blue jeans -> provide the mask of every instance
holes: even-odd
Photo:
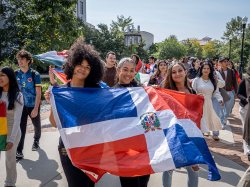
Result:
[[[187,186],[190,187],[198,187],[198,176],[199,178],[198,173],[200,172],[196,171],[193,171],[192,167],[191,166],[187,166],[184,168],[186,168],[188,176]],[[163,172],[162,180],[163,182],[163,187],[171,187],[172,185],[172,178],[173,170],[169,171],[167,171]]]
[[[214,110],[215,111],[217,115],[220,119],[222,125],[226,124],[225,112],[224,111],[224,106],[221,106],[217,99],[214,97],[212,97],[212,102]]]
[[[231,113],[234,105],[235,100],[234,97],[234,91],[227,91],[227,92],[230,97],[230,98],[227,102],[226,101],[224,105],[225,107],[224,111],[225,115],[225,119],[227,119]]]

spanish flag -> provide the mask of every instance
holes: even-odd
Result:
[[[8,130],[7,129],[7,123],[6,108],[6,104],[3,102],[1,102],[0,105],[0,151],[1,151],[5,150],[7,137]]]

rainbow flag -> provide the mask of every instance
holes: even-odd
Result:
[[[1,151],[5,150],[7,137],[8,132],[7,125],[6,109],[6,104],[3,102],[1,102],[0,105],[0,151]]]
[[[62,69],[58,68],[53,68],[52,71],[54,75],[56,75],[57,78],[64,84],[68,82],[69,80],[66,79],[66,75],[64,73]]]

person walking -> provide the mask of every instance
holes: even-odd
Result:
[[[143,73],[149,74],[151,76],[154,74],[157,69],[157,65],[156,65],[154,56],[150,56],[149,58],[149,62],[148,64],[144,64],[144,66],[142,72]]]
[[[247,71],[246,75],[241,82],[239,86],[238,92],[238,96],[240,100],[239,105],[240,105],[239,109],[241,120],[243,127],[243,146],[244,152],[248,157],[249,162],[250,160],[250,119],[250,109],[249,105],[250,99],[250,65],[247,69]]]
[[[184,64],[180,62],[178,62],[171,65],[170,66],[168,70],[166,79],[163,84],[163,88],[174,90],[181,92],[183,92],[189,94],[195,94],[195,92],[190,86],[188,82],[187,75],[187,71],[185,68]],[[190,187],[198,187],[198,175],[199,167],[198,165],[194,165],[192,166],[188,166],[184,168],[187,170],[188,177],[187,186]],[[167,171],[163,172],[162,180],[163,182],[163,187],[171,187],[172,185],[172,178],[173,170],[169,171]]]
[[[216,141],[220,140],[219,139],[219,130],[223,129],[222,128],[222,125],[220,120],[213,108],[212,101],[212,97],[214,97],[217,99],[221,106],[223,106],[223,99],[220,93],[219,94],[217,83],[214,76],[215,75],[214,70],[211,64],[207,62],[206,62],[204,63],[203,63],[199,71],[199,73],[198,77],[194,79],[192,83],[192,88],[197,92],[195,93],[200,94],[204,96],[203,115],[201,121],[201,130],[204,134],[205,135],[209,135],[210,131],[213,131],[213,135],[212,138]]]
[[[167,74],[168,66],[167,62],[163,60],[160,60],[157,65],[157,70],[150,78],[148,85],[156,85],[160,86],[161,84],[165,79]]]
[[[113,52],[111,51],[107,53],[106,57],[106,61],[104,69],[104,75],[102,80],[110,87],[114,86],[116,82],[115,83],[116,73],[116,54]]]
[[[6,162],[5,160],[6,172],[5,187],[14,187],[16,183],[17,178],[16,159],[16,152],[19,141],[21,136],[20,123],[23,107],[23,96],[19,90],[18,85],[15,74],[12,68],[8,67],[3,67],[5,68],[0,69],[0,103],[3,102],[6,104],[7,118],[7,125],[8,129],[6,149],[5,155]]]
[[[192,61],[191,66],[192,67],[188,69],[188,79],[192,80],[193,79],[197,76],[199,71],[200,65],[200,60],[197,58],[192,58],[191,63]]]
[[[65,87],[71,87],[72,89],[83,88],[100,88],[100,82],[103,75],[103,65],[100,58],[98,54],[91,46],[86,44],[82,38],[79,38],[71,47],[65,66],[64,71],[67,77],[67,80],[71,80],[67,84],[58,86]],[[58,152],[59,150],[60,159],[69,187],[80,187],[82,186],[87,187],[94,187],[94,182],[81,170],[75,167],[72,163],[67,152],[60,136],[59,141]],[[51,108],[49,118],[52,126],[56,127],[56,124],[53,112]],[[46,101],[50,104],[50,92],[46,90],[45,97]]]
[[[41,135],[41,124],[40,113],[41,91],[41,82],[40,75],[37,71],[33,70],[30,66],[33,62],[32,56],[28,51],[24,50],[20,50],[17,54],[16,57],[20,69],[19,69],[15,72],[18,84],[24,98],[24,105],[20,124],[21,132],[21,139],[17,148],[17,152],[16,157],[17,159],[21,159],[24,157],[23,152],[25,138],[27,123],[28,115],[31,119],[32,123],[34,127],[34,141],[32,147],[32,151],[36,151],[39,147],[39,142]]]
[[[117,66],[117,80],[118,78],[117,84],[112,88],[120,88],[133,87],[137,87],[139,86],[135,84],[133,80],[134,80],[136,73],[136,69],[135,71],[136,65],[130,58],[124,58],[120,60]],[[129,177],[120,177],[121,186],[124,187],[147,187],[148,182],[150,177],[150,175],[143,175],[145,176]]]
[[[225,81],[225,85],[224,89],[226,90],[228,95],[229,95],[229,100],[225,102],[225,107],[224,111],[225,115],[225,119],[227,119],[231,113],[233,108],[234,104],[235,97],[238,89],[238,85],[237,83],[236,76],[233,70],[228,68],[228,59],[226,58],[220,58],[219,61],[220,67],[221,67],[219,71],[220,72],[222,76]]]

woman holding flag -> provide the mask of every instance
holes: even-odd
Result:
[[[182,92],[189,94],[194,94],[196,93],[189,85],[187,78],[187,71],[184,66],[183,63],[178,62],[173,64],[168,68],[167,75],[165,82],[163,83],[163,87],[165,88]],[[192,165],[194,166],[189,166],[185,167],[187,171],[188,177],[187,187],[198,187],[198,174],[199,166],[197,165]],[[173,171],[171,170],[172,171],[167,171],[163,172],[163,179],[162,177],[163,183],[163,187],[171,187],[172,185],[172,177]]]
[[[64,71],[67,77],[67,80],[71,80],[65,85],[61,85],[64,87],[79,88],[100,88],[99,82],[100,82],[103,75],[103,66],[100,58],[98,54],[91,46],[84,43],[83,39],[79,38],[71,47],[69,51],[69,54],[67,58]],[[60,139],[58,148],[62,166],[66,176],[69,187],[78,187],[82,186],[87,187],[94,187],[94,182],[82,171],[74,166],[73,165],[68,155],[61,138]],[[56,123],[53,115],[53,111],[51,109],[50,118],[51,124],[56,128]],[[45,94],[46,101],[50,103],[50,93],[48,90]]]
[[[6,104],[7,118],[7,138],[5,150],[6,152],[6,174],[5,187],[9,187],[13,186],[14,187],[17,179],[16,160],[16,153],[17,147],[21,137],[20,122],[24,103],[23,102],[23,97],[18,87],[18,85],[15,74],[12,68],[6,67],[5,67],[0,70],[0,103],[4,102]],[[3,125],[3,123],[0,124],[1,125]]]
[[[136,87],[140,86],[139,85],[135,83],[134,79],[136,74],[136,69],[135,71],[136,65],[132,59],[128,58],[124,58],[120,60],[117,66],[117,84],[113,87],[116,88]],[[131,177],[120,177],[121,186],[124,187],[147,187],[148,182],[150,177],[150,175],[143,175],[145,176]]]

